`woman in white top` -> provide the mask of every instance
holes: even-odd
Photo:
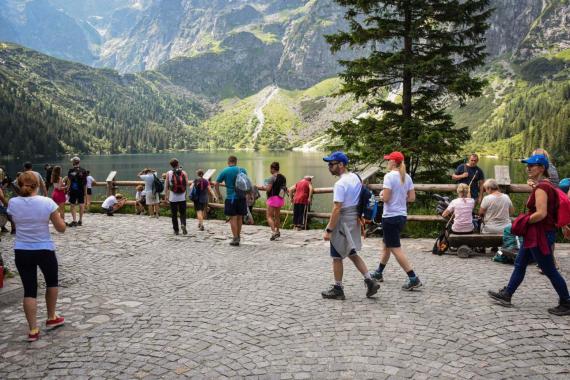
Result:
[[[139,177],[145,182],[145,190],[144,188],[146,203],[148,207],[149,216],[159,218],[159,194],[153,191],[153,185],[156,171],[146,168],[139,173]]]
[[[94,177],[90,175],[90,171],[86,171],[87,176],[86,179],[86,189],[87,193],[86,198],[86,202],[85,207],[87,211],[89,211],[92,199],[92,188],[95,183],[96,183]]]
[[[483,224],[481,229],[481,233],[486,234],[503,234],[504,229],[511,224],[510,216],[514,215],[514,207],[508,195],[501,192],[495,179],[487,179],[483,186],[488,195],[483,198],[479,211],[479,215],[483,218]]]
[[[452,227],[452,232],[457,233],[472,233],[474,228],[473,221],[473,209],[475,205],[475,200],[471,198],[469,185],[465,184],[459,184],[457,190],[458,197],[452,201],[442,215],[443,217],[447,217],[453,214],[454,215],[454,219]]]
[[[423,286],[413,267],[401,247],[400,236],[407,219],[407,202],[415,202],[415,192],[413,183],[411,178],[406,172],[406,167],[404,161],[404,155],[400,152],[393,152],[383,158],[388,161],[387,166],[388,172],[384,177],[381,197],[384,204],[383,209],[382,223],[384,236],[383,239],[384,245],[378,269],[371,275],[381,283],[383,280],[383,271],[392,253],[401,267],[408,274],[408,279],[402,287],[405,290],[411,290]]]
[[[29,327],[28,341],[34,341],[39,339],[39,330],[37,324],[37,268],[39,267],[44,277],[46,284],[46,294],[47,314],[46,327],[50,329],[64,324],[64,318],[56,315],[56,306],[58,294],[58,264],[55,252],[55,246],[50,234],[49,227],[50,220],[58,232],[65,232],[66,226],[58,211],[58,207],[52,199],[37,195],[39,186],[37,178],[32,172],[24,172],[17,179],[20,190],[20,196],[10,199],[8,206],[8,211],[17,227],[15,242],[15,263],[22,281],[24,289],[23,307]]]

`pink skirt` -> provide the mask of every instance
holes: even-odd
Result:
[[[58,205],[60,205],[66,202],[66,195],[64,191],[63,190],[55,189],[54,189],[52,194],[52,198],[54,202]]]
[[[273,196],[269,198],[268,198],[266,202],[267,206],[275,208],[279,208],[283,207],[284,203],[285,203],[284,198],[282,198],[278,196]]]

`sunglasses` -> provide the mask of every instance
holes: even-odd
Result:
[[[328,165],[328,167],[332,167],[339,164],[339,162],[329,162]]]

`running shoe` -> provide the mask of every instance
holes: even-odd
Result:
[[[46,320],[46,328],[51,329],[55,328],[64,324],[64,317],[58,316],[54,319],[50,320]]]

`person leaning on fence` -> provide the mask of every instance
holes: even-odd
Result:
[[[229,165],[220,172],[215,183],[216,195],[221,198],[219,187],[220,183],[224,183],[226,187],[226,198],[224,204],[224,213],[229,219],[232,235],[232,240],[230,243],[231,246],[240,246],[240,238],[243,221],[243,216],[247,215],[247,205],[245,197],[242,197],[237,194],[235,190],[235,183],[239,172],[243,173],[247,175],[247,171],[243,168],[237,167],[237,157],[229,155],[227,163]]]
[[[359,177],[348,170],[348,157],[342,152],[337,151],[322,159],[328,163],[328,167],[331,174],[340,177],[333,187],[333,209],[323,237],[325,241],[330,241],[330,255],[332,259],[333,274],[335,282],[331,288],[321,293],[323,298],[344,300],[345,296],[342,282],[343,276],[343,259],[349,257],[359,271],[363,275],[366,288],[366,296],[370,297],[377,293],[380,285],[371,276],[364,261],[357,253],[361,248],[361,235],[357,207],[359,202],[362,185]]]
[[[470,188],[470,196],[480,204],[484,190],[483,185],[485,179],[484,174],[481,168],[477,166],[479,159],[478,154],[472,153],[469,158],[467,163],[459,165],[452,176],[451,178],[459,184],[467,184]]]
[[[58,207],[51,198],[38,196],[39,183],[36,176],[32,173],[26,172],[17,177],[20,190],[20,196],[10,199],[8,206],[8,212],[18,227],[14,244],[15,256],[15,263],[23,285],[24,291],[23,307],[29,328],[28,341],[35,341],[39,339],[40,331],[37,324],[37,268],[39,267],[44,277],[46,285],[46,291],[45,296],[47,308],[46,328],[50,329],[64,324],[64,318],[56,314],[56,306],[58,294],[58,263],[55,251],[55,246],[50,233],[49,226],[50,220],[57,232],[64,233],[66,226],[58,211]]]
[[[102,210],[106,213],[107,216],[113,216],[115,212],[123,207],[126,203],[127,200],[122,194],[118,193],[115,195],[111,195],[105,199],[101,206]]]
[[[145,184],[144,191],[146,203],[148,206],[148,212],[150,217],[154,217],[159,218],[159,206],[160,208],[159,199],[159,193],[155,192],[153,188],[154,181],[156,176],[156,171],[149,168],[144,168],[139,174],[139,178],[144,181]]]
[[[458,185],[457,190],[458,198],[452,200],[447,208],[442,215],[444,217],[448,217],[453,216],[452,232],[458,234],[468,234],[472,233],[474,229],[473,218],[473,209],[475,205],[474,199],[470,197],[470,189],[468,185],[462,183]]]
[[[552,247],[556,237],[556,226],[558,202],[558,196],[554,187],[548,180],[548,171],[549,163],[547,158],[543,155],[535,155],[521,161],[527,165],[527,173],[530,181],[535,184],[526,204],[529,212],[513,222],[513,231],[517,223],[525,225],[524,231],[519,231],[523,236],[523,244],[516,257],[513,272],[507,286],[497,292],[488,290],[489,296],[504,306],[512,306],[511,301],[513,295],[524,279],[527,267],[533,260],[537,262],[540,268],[550,281],[559,296],[559,306],[547,309],[549,313],[561,316],[570,314],[570,296],[566,282],[557,269],[554,260]]]
[[[514,207],[508,195],[501,192],[498,184],[495,179],[487,179],[484,184],[484,188],[487,195],[483,199],[479,210],[479,214],[482,218],[482,222],[481,233],[486,234],[503,234],[505,228],[511,224],[511,220],[510,218],[514,213]]]
[[[407,202],[414,202],[416,197],[413,183],[411,178],[406,172],[406,167],[404,161],[404,155],[400,152],[395,151],[383,157],[387,162],[388,173],[384,176],[381,197],[383,204],[382,226],[383,228],[383,248],[379,266],[372,276],[381,283],[383,280],[383,272],[389,260],[391,254],[395,256],[396,260],[409,277],[406,282],[401,288],[405,290],[412,290],[422,286],[422,283],[416,274],[411,263],[405,254],[401,247],[400,236],[407,220]]]
[[[292,198],[293,206],[293,223],[296,230],[302,230],[307,228],[307,216],[312,198],[313,194],[313,189],[312,180],[313,176],[307,175],[293,186],[289,187],[289,191]]]
[[[188,180],[188,175],[180,166],[179,162],[176,158],[172,158],[169,163],[172,169],[166,173],[165,184],[165,199],[170,205],[172,224],[175,236],[179,234],[178,214],[180,219],[180,228],[185,236],[187,233],[186,223],[187,215],[186,211],[187,207],[186,199]]]

